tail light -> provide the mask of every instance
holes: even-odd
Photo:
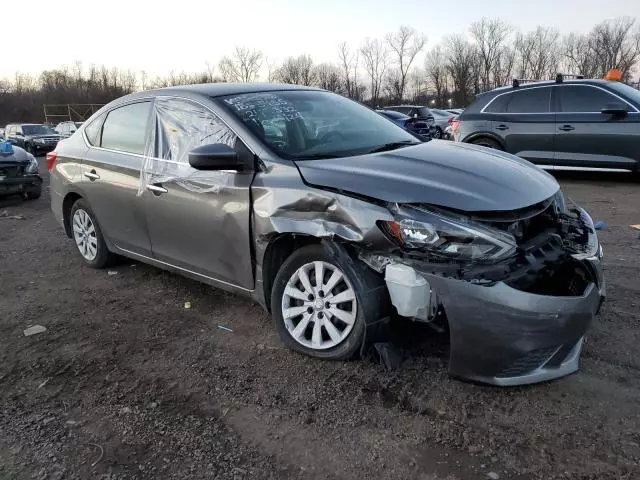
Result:
[[[51,172],[53,168],[57,158],[57,153],[54,151],[47,153],[46,157],[47,169],[50,173]]]

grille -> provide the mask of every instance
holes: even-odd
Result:
[[[18,166],[14,166],[16,167],[0,167],[0,177],[13,178],[18,177],[22,175],[22,167]]]
[[[547,362],[557,350],[557,347],[550,347],[533,350],[526,355],[517,359],[508,367],[504,369],[496,376],[499,378],[511,377],[524,375],[535,370]]]

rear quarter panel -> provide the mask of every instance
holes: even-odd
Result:
[[[84,196],[82,186],[82,167],[84,155],[88,149],[80,136],[78,136],[60,141],[54,150],[57,154],[57,158],[53,168],[50,173],[50,184],[49,188],[52,212],[61,226],[64,226],[63,217],[63,204],[65,197],[71,193],[75,193]]]

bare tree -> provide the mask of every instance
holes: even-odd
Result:
[[[301,55],[297,57],[290,57],[286,58],[281,66],[277,71],[276,76],[281,82],[286,83],[312,86],[316,84],[317,80],[312,58],[308,55]]]
[[[618,68],[623,73],[623,80],[629,79],[633,69],[640,57],[640,30],[634,30],[635,19],[624,17],[602,22],[594,27],[589,36],[589,44],[598,67],[598,74],[603,75],[612,68]]]
[[[385,79],[384,87],[385,95],[388,99],[395,103],[400,102],[401,96],[401,78],[399,70],[400,69],[394,68],[388,70]]]
[[[500,85],[493,74],[500,69],[496,66],[504,61],[506,42],[511,31],[511,27],[500,19],[490,20],[484,17],[482,20],[472,23],[470,30],[471,35],[475,42],[478,56],[480,71],[480,88],[485,91]]]
[[[557,73],[558,69],[560,53],[558,47],[560,34],[555,29],[538,26],[535,30],[525,33],[517,33],[514,47],[518,56],[517,67],[519,75],[524,78],[542,79],[547,78],[551,79]]]
[[[387,69],[388,53],[384,43],[377,39],[372,40],[366,39],[360,50],[368,77],[370,82],[370,92],[372,104],[376,105],[380,97],[382,84],[385,77],[385,73]]]
[[[573,72],[584,75],[587,78],[596,76],[598,69],[598,61],[595,57],[590,45],[590,40],[588,35],[581,35],[572,33],[563,38],[562,52],[564,59],[563,64],[563,68],[569,72]]]
[[[407,87],[410,101],[414,103],[423,103],[422,100],[426,98],[426,74],[424,70],[413,68],[409,73],[407,77]]]
[[[428,53],[425,59],[425,69],[428,86],[432,89],[435,94],[437,105],[444,105],[448,84],[448,72],[446,67],[445,58],[442,47],[438,45],[430,51]]]
[[[446,40],[446,68],[452,80],[454,90],[453,95],[453,100],[456,106],[460,106],[467,105],[471,99],[473,91],[478,88],[480,65],[475,47],[462,36],[462,35],[450,35]]]
[[[501,86],[510,83],[513,77],[513,72],[516,56],[516,49],[506,46],[501,49],[501,51],[495,63],[492,73],[492,77],[496,86]]]
[[[267,82],[271,83],[275,81],[276,80],[276,76],[275,74],[277,69],[276,67],[276,63],[274,60],[270,59],[267,57],[265,57],[265,64],[267,68]]]
[[[351,51],[346,42],[342,41],[338,46],[339,65],[342,71],[342,79],[344,86],[346,95],[350,98],[356,98],[358,90],[358,82],[357,77],[359,57],[357,51]]]
[[[412,64],[416,57],[424,48],[426,41],[426,37],[422,34],[416,32],[413,28],[405,26],[401,26],[397,32],[387,34],[386,40],[395,58],[397,66],[398,84],[397,89],[398,101],[403,98],[406,86],[407,76]]]
[[[232,55],[223,57],[219,63],[219,67],[221,74],[225,81],[238,82],[250,82],[255,81],[262,64],[263,56],[261,52],[257,50],[251,50],[245,47],[236,47],[235,51]]]
[[[316,65],[315,70],[315,75],[317,79],[317,86],[323,89],[339,93],[343,92],[343,84],[340,73],[340,70],[337,66],[327,63]]]

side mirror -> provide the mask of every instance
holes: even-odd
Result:
[[[198,170],[242,170],[243,165],[239,160],[237,153],[234,149],[224,144],[209,144],[200,146],[190,151],[188,157],[190,166]]]
[[[605,105],[601,112],[602,114],[606,115],[619,116],[623,116],[627,115],[627,108],[624,104],[617,102],[613,102]]]

